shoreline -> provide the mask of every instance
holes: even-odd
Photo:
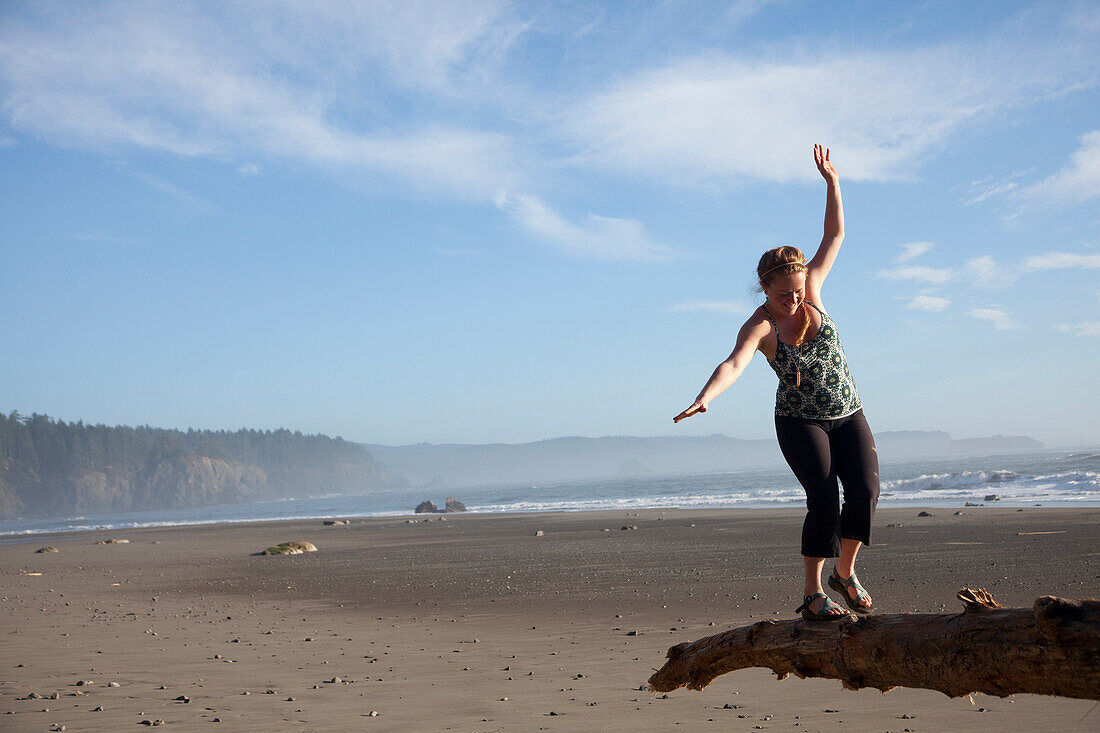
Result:
[[[27,529],[10,532],[0,532],[0,546],[43,538],[93,532],[121,532],[151,529],[202,528],[226,525],[231,526],[337,520],[365,521],[372,520],[418,519],[426,517],[453,516],[535,516],[545,514],[582,514],[608,512],[690,511],[805,511],[801,500],[788,502],[747,502],[735,505],[694,506],[660,505],[622,508],[532,509],[519,509],[508,511],[470,509],[462,512],[416,513],[412,511],[385,513],[321,513],[298,516],[196,520],[104,523],[63,529]],[[939,501],[893,499],[888,496],[879,500],[878,510],[945,510],[977,511],[991,509],[1048,509],[1053,510],[1100,509],[1100,501],[1076,500],[1034,502],[1026,500],[998,499],[992,502],[976,503],[970,500],[955,499]],[[94,515],[90,517],[43,517],[42,522],[86,521],[112,515]],[[35,522],[38,518],[5,520],[19,522]],[[224,505],[224,508],[232,509],[248,505]],[[223,507],[219,505],[201,508],[209,510]],[[297,500],[308,501],[310,497]],[[150,514],[158,513],[149,509]]]
[[[974,704],[927,690],[844,691],[836,681],[789,679],[779,683],[767,669],[742,670],[719,678],[703,692],[679,691],[662,698],[640,689],[669,646],[763,619],[792,617],[802,588],[798,536],[804,510],[742,508],[489,514],[450,513],[364,519],[336,527],[309,520],[75,532],[0,545],[5,664],[0,675],[0,726],[45,731],[52,722],[80,730],[119,730],[155,718],[192,727],[218,719],[233,729],[535,730],[715,728],[793,730],[856,730],[1002,730],[1010,724],[1088,730],[1100,723],[1095,702],[1023,695],[1005,699],[976,695]],[[962,609],[954,594],[963,585],[984,587],[1006,606],[1029,606],[1038,596],[1095,597],[1100,589],[1099,508],[986,507],[926,510],[909,506],[879,508],[873,545],[860,554],[860,575],[882,613],[955,613]],[[290,540],[311,541],[319,551],[290,557],[253,555],[265,547]],[[34,554],[35,542],[59,544],[58,554]],[[94,544],[110,537],[130,539],[128,544]]]

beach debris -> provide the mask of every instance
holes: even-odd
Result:
[[[960,516],[965,514],[963,511],[959,510],[958,510],[954,512],[954,516]]]
[[[1001,500],[999,496],[995,494],[989,494],[984,497],[983,501],[988,502],[992,502]]]
[[[436,513],[439,511],[434,503],[428,499],[418,504],[414,511],[416,513]]]
[[[94,681],[90,680],[78,680],[75,684],[78,686],[89,686],[94,685]]]
[[[935,515],[927,511],[920,511],[917,516],[920,517],[931,517],[935,516]]]
[[[180,695],[172,700],[184,703],[190,703],[191,699],[185,695]]]
[[[534,536],[539,537],[544,536],[544,531],[540,529],[535,532]]]
[[[626,531],[635,530],[639,529],[637,525],[625,525],[621,527],[621,531]]]
[[[326,526],[343,526],[350,525],[350,521],[346,519],[337,519],[333,520],[324,520],[323,524]]]
[[[165,721],[162,719],[157,719],[151,720],[147,719],[143,719],[140,724],[148,726],[161,726],[165,725]]]
[[[381,714],[376,710],[372,710],[366,715],[369,717],[377,717]]]
[[[299,541],[291,541],[282,543],[265,549],[259,554],[266,555],[293,555],[317,551],[316,546],[309,542]]]
[[[121,686],[121,684],[115,681],[111,681],[107,683],[107,686],[113,688],[117,688]]]
[[[648,679],[651,691],[668,692],[683,687],[700,691],[721,674],[749,667],[769,667],[781,680],[789,676],[839,679],[847,689],[875,688],[885,692],[899,686],[936,690],[954,698],[978,692],[1003,697],[1019,693],[1038,694],[1094,700],[1100,699],[1100,600],[1070,600],[1049,596],[1038,597],[1031,608],[1004,608],[986,590],[964,588],[956,594],[965,606],[961,614],[879,614],[824,622],[767,620],[669,648],[665,665]]]
[[[55,553],[59,553],[59,551],[56,547],[50,546],[45,546],[40,548],[35,551],[36,554]]]
[[[1052,530],[1048,531],[1025,531],[1017,532],[1017,536],[1042,535],[1059,534],[1064,533],[1068,530]]]
[[[123,538],[110,538],[108,539],[101,539],[96,541],[95,544],[99,545],[118,544],[129,544],[131,540]]]
[[[467,511],[466,507],[463,503],[452,497],[448,497],[445,502],[444,512],[462,512]]]

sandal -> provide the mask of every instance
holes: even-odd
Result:
[[[836,614],[831,614],[827,612],[833,609],[844,610],[824,593],[816,593],[804,596],[802,605],[797,608],[795,612],[801,614],[803,619],[810,621],[834,621],[846,618],[851,615],[847,612]],[[826,599],[820,612],[814,612],[809,607],[811,603],[819,597]]]
[[[860,604],[861,599],[870,597],[868,592],[861,586],[854,571],[848,579],[842,579],[834,568],[828,579],[829,587],[841,594],[847,605],[854,611],[860,614],[868,614],[874,612],[873,604],[864,606]],[[851,598],[848,592],[849,587],[858,591],[855,599]]]

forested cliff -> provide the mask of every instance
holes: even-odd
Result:
[[[308,436],[286,430],[184,431],[142,427],[115,427],[56,421],[45,415],[24,416],[16,412],[0,417],[0,518],[77,514],[208,505],[327,493],[353,493],[380,486],[396,486],[402,481],[389,475],[361,445],[319,435]]]

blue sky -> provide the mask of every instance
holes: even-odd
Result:
[[[839,327],[870,422],[876,430],[943,429],[956,437],[1025,433],[1053,445],[1100,441],[1100,206],[1100,6],[1096,3],[771,1],[624,3],[403,2],[4,3],[0,18],[0,409],[44,412],[67,420],[183,427],[285,427],[376,443],[525,441],[565,435],[725,434],[750,438],[771,436],[775,378],[761,356],[707,414],[673,426],[670,419],[691,402],[755,303],[752,268],[763,249],[790,242],[812,251],[820,238],[825,188],[812,163],[812,143],[830,145],[844,191],[848,238],[822,296]]]

